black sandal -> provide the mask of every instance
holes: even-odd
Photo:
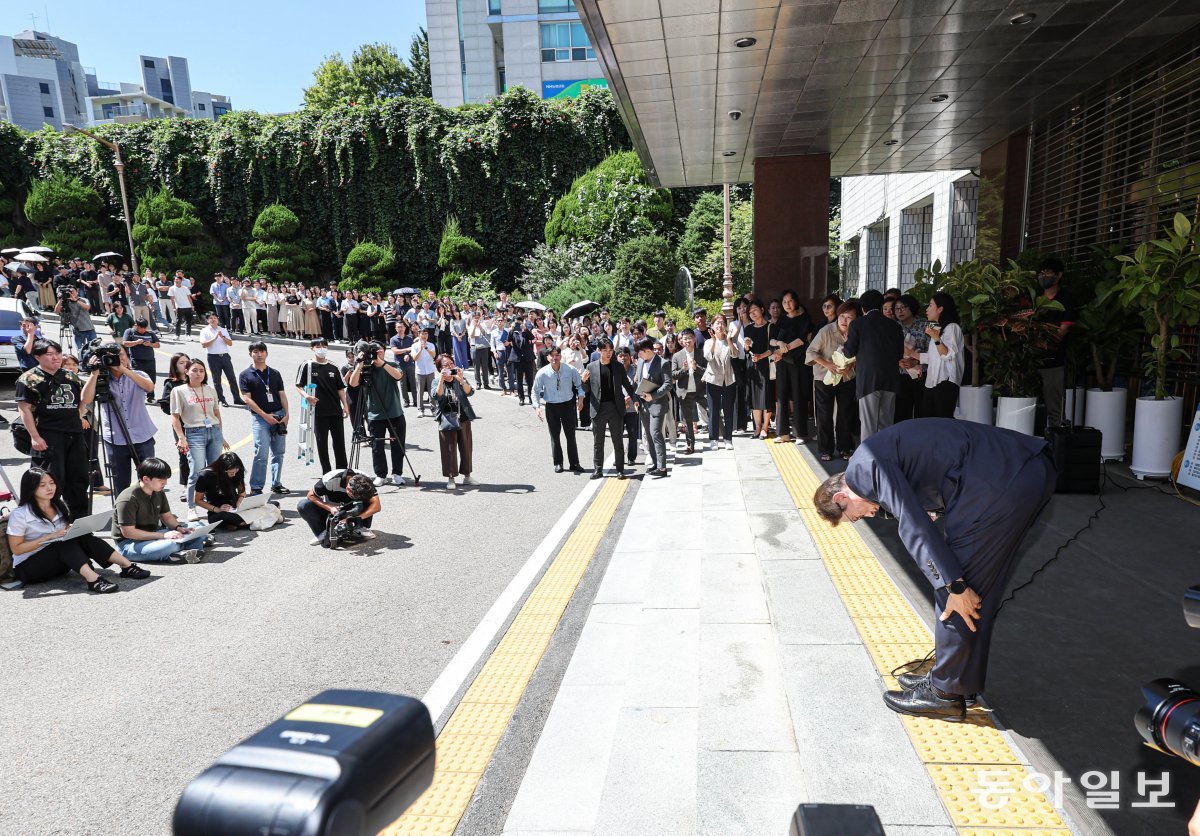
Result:
[[[123,568],[120,572],[120,577],[140,580],[150,577],[151,573],[143,567],[135,563],[131,562],[130,566]]]
[[[117,592],[119,588],[116,584],[103,577],[98,577],[96,581],[86,583],[89,591],[100,594]]]

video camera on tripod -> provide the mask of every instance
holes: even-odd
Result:
[[[1135,715],[1135,726],[1147,745],[1163,753],[1181,758],[1200,767],[1200,693],[1174,679],[1159,678],[1141,687],[1145,702]],[[1190,628],[1200,628],[1200,586],[1192,586],[1185,593],[1182,601],[1185,618]]]
[[[377,357],[378,352],[383,350],[384,346],[376,341],[366,340],[360,340],[355,345],[353,350],[355,362],[363,364],[363,374],[368,374],[371,366]]]
[[[83,347],[81,354],[81,364],[83,368],[93,368],[93,373],[97,374],[96,399],[97,403],[106,403],[110,402],[109,384],[111,379],[110,369],[119,366],[121,362],[121,346],[114,342],[97,338]],[[94,357],[97,363],[91,363]]]

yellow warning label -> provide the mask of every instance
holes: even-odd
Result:
[[[383,710],[349,706],[327,704],[307,703],[296,708],[285,716],[285,720],[324,723],[330,723],[365,728],[371,725],[384,714]]]

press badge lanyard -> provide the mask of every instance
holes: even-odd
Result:
[[[268,366],[266,377],[264,378],[262,373],[256,369],[254,370],[256,375],[264,385],[264,389],[266,394],[266,399],[267,403],[272,404],[274,403],[274,395],[270,388],[270,370]]]
[[[204,397],[203,386],[198,389],[189,386],[195,394],[196,401],[201,405],[203,416],[203,426],[209,430],[213,425],[212,419],[207,414],[206,401]]]

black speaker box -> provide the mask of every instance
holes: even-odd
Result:
[[[1098,493],[1101,485],[1102,467],[1101,455],[1102,443],[1102,433],[1095,428],[1085,427],[1059,426],[1050,428],[1047,433],[1052,455],[1058,474],[1056,493]]]
[[[840,804],[806,804],[799,806],[794,814],[790,829],[790,836],[885,836],[885,832],[873,807],[866,805]]]

